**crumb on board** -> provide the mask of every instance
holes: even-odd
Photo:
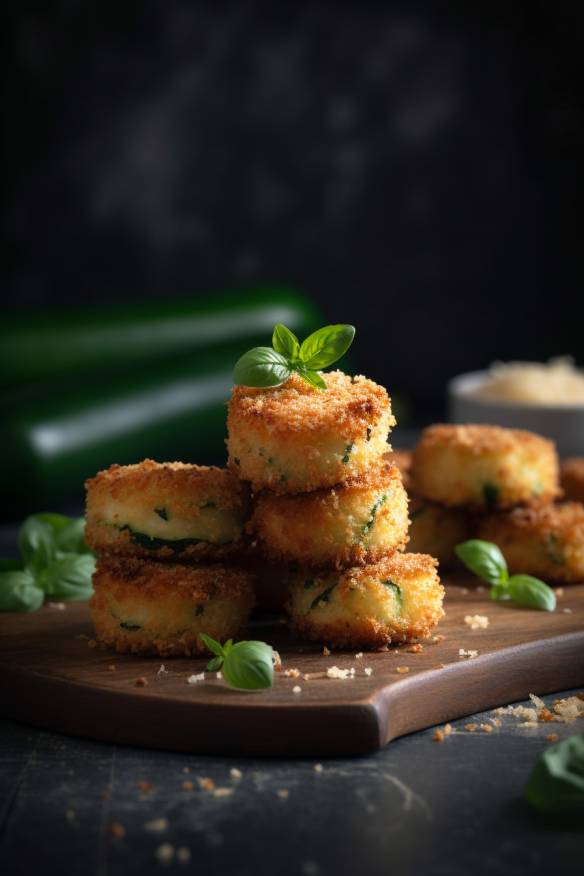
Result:
[[[437,663],[432,666],[432,669],[439,670],[439,669],[443,669],[445,668],[445,664],[443,663]]]
[[[323,771],[323,765],[320,763],[316,763],[313,768],[315,772],[320,773],[324,772]]]
[[[472,722],[464,725],[465,729],[469,732],[472,733],[476,731],[478,727],[478,724]]]
[[[458,655],[460,659],[473,659],[477,657],[479,653],[478,650],[459,648]]]
[[[355,677],[355,667],[343,669],[335,665],[330,667],[326,671],[326,675],[328,678],[345,680],[351,678]]]
[[[564,588],[562,587],[556,587],[555,590],[556,597],[560,598],[564,596]]]
[[[292,688],[292,692],[295,694],[299,694],[303,691],[302,690],[301,686],[297,685],[296,685]]]
[[[288,799],[289,795],[289,790],[284,788],[276,790],[277,796],[281,799]]]
[[[168,829],[169,824],[168,819],[162,817],[148,821],[144,825],[144,829],[149,832],[163,832]]]
[[[170,843],[164,843],[157,848],[155,854],[156,858],[163,864],[168,864],[172,863],[175,853],[174,845],[173,847]]]
[[[212,792],[213,796],[217,798],[226,798],[232,796],[234,793],[234,789],[230,787],[216,787]]]
[[[220,680],[223,678],[223,675],[221,671],[217,671],[219,672],[216,672],[216,678]]]
[[[111,664],[107,666],[108,670],[109,671],[116,671],[116,666],[112,664]]]
[[[210,791],[214,790],[215,786],[215,782],[211,778],[207,777],[198,777],[197,780],[199,787],[203,790]]]
[[[200,682],[205,680],[205,672],[200,673],[191,675],[187,678],[187,682],[189,685],[196,684]]]
[[[164,675],[169,674],[167,669],[166,671],[165,664],[161,664],[160,667],[157,672],[157,676],[160,677]]]
[[[318,679],[326,678],[327,676],[326,672],[320,671],[322,672],[318,672],[306,673],[302,674],[302,679],[308,681]]]
[[[355,659],[362,659],[364,655],[363,652],[359,652],[355,654]]]
[[[443,634],[436,634],[430,639],[430,643],[433,644],[437,644],[445,640],[446,638],[447,637]]]
[[[488,628],[489,624],[489,618],[485,615],[476,614],[474,615],[465,615],[464,620],[465,624],[470,625],[471,630],[484,629]]]
[[[547,735],[546,739],[551,743],[553,743],[557,741],[559,737],[557,733],[551,733]]]
[[[154,786],[151,782],[143,780],[136,781],[136,787],[143,793],[147,794],[153,792]]]
[[[421,653],[423,650],[423,645],[420,643],[415,643],[404,649],[408,653]]]
[[[183,790],[188,791],[189,791],[193,790],[194,786],[193,782],[188,780],[184,780],[186,781],[183,781],[181,786]]]
[[[294,678],[300,678],[302,674],[300,670],[297,668],[289,668],[291,669],[286,669],[283,673],[285,677]]]
[[[493,728],[492,724],[485,723],[481,723],[480,726],[480,730],[486,733],[490,733],[494,732],[494,728]]]
[[[365,667],[364,670],[364,674],[369,677],[370,676],[372,675],[373,671],[372,667]]]
[[[234,767],[230,769],[230,776],[233,780],[237,780],[236,781],[241,779],[243,775],[242,771],[237,768]]]
[[[49,602],[48,605],[49,608],[54,610],[63,611],[67,608],[64,602]]]
[[[563,614],[564,613],[569,614],[573,613],[571,608],[566,608],[568,607],[562,609]]]
[[[438,728],[434,731],[433,738],[434,741],[440,742],[444,741],[445,738],[453,733],[453,729],[451,724],[447,722],[442,728]]]
[[[120,822],[115,822],[110,824],[109,829],[110,834],[117,839],[122,839],[125,835],[126,831],[124,826]]]
[[[331,652],[327,646],[325,645],[324,644],[322,651],[322,655],[326,657],[330,656]]]
[[[521,705],[515,706],[511,705],[494,710],[495,715],[518,718],[522,721],[519,726],[528,727],[534,727],[541,723],[557,722],[562,723],[572,723],[580,718],[584,718],[584,698],[581,693],[570,697],[554,700],[550,708],[541,698],[534,694],[529,695],[533,707],[526,707]]]
[[[143,687],[148,685],[148,681],[146,678],[142,676],[135,679],[135,683],[134,681],[135,686],[139,687]]]
[[[404,674],[409,673],[410,669],[408,666],[400,666],[396,667],[396,672],[402,674]]]

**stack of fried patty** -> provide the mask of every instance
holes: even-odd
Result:
[[[577,501],[557,502],[561,494],[557,454],[552,442],[534,433],[485,425],[437,425],[425,429],[413,454],[397,451],[392,458],[402,471],[412,502],[412,523],[409,549],[429,551],[444,565],[453,564],[455,545],[469,538],[477,538],[496,543],[503,552],[511,573],[531,574],[550,583],[570,583],[584,580],[584,505]],[[576,466],[571,460],[571,482],[564,474],[564,480],[573,483]],[[572,487],[571,496],[577,497],[576,489]]]
[[[198,633],[203,632],[221,641],[238,636],[245,626],[254,603],[251,573],[229,562],[241,548],[249,503],[248,491],[242,482],[225,469],[175,463],[160,464],[147,460],[138,465],[114,466],[86,482],[86,540],[97,555],[97,568],[93,578],[94,592],[91,608],[97,639],[121,652],[155,653],[165,656],[197,654],[205,650]]]
[[[409,527],[407,497],[398,467],[386,459],[388,432],[395,423],[387,391],[364,377],[352,377],[338,371],[322,374],[328,388],[319,392],[295,373],[282,386],[266,389],[235,386],[229,405],[228,424],[229,469],[252,487],[254,509],[248,529],[255,541],[263,563],[262,598],[275,608],[284,590],[289,591],[287,604],[295,631],[304,636],[336,647],[377,648],[394,641],[407,641],[427,634],[442,615],[443,589],[436,573],[436,562],[431,556],[403,553]]]

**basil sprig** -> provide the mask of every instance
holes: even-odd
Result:
[[[293,372],[297,373],[308,383],[318,389],[326,389],[326,382],[318,372],[331,365],[343,356],[351,345],[355,335],[355,329],[352,325],[341,324],[325,326],[312,334],[301,343],[294,333],[285,326],[279,323],[273,328],[272,347],[256,347],[245,353],[235,365],[233,376],[234,384],[260,388],[276,387],[286,382]]]
[[[232,687],[247,690],[254,690],[268,688],[273,685],[273,648],[264,642],[256,641],[241,641],[235,644],[230,639],[223,645],[207,635],[201,632],[200,637],[206,646],[215,656],[206,667],[208,671],[217,671],[221,669],[224,680]]]
[[[91,579],[95,566],[95,560],[84,539],[84,518],[73,519],[60,514],[40,513],[26,519],[20,528],[17,539],[21,560],[0,560],[0,611],[28,612],[37,610],[43,603],[45,597],[61,600],[74,600],[87,599],[92,593]]]
[[[520,605],[546,611],[554,611],[556,607],[556,597],[553,589],[537,578],[523,574],[509,575],[506,561],[499,547],[493,543],[477,539],[471,539],[456,546],[455,553],[468,569],[491,585],[490,595],[493,600],[511,600]]]
[[[526,797],[530,805],[542,813],[564,815],[580,813],[584,814],[584,734],[578,734],[567,738],[545,750],[536,763],[530,775],[525,790]]]

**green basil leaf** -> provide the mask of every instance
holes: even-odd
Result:
[[[59,550],[69,553],[88,554],[92,553],[85,541],[85,518],[77,518],[75,519],[69,519],[65,526],[59,529],[56,535],[56,543]]]
[[[230,685],[239,689],[254,690],[272,687],[273,681],[273,652],[271,646],[263,642],[253,641],[241,641],[232,646],[225,659],[222,672],[224,680]]]
[[[239,359],[234,368],[233,379],[235,384],[261,388],[275,387],[284,383],[290,377],[291,369],[287,359],[270,347],[257,347],[250,350]]]
[[[327,386],[325,381],[318,372],[309,370],[304,368],[295,368],[294,370],[308,383],[316,388],[323,390],[326,390]]]
[[[44,592],[36,585],[31,572],[26,571],[10,571],[0,572],[0,611],[29,612],[37,610],[42,604],[44,600]]]
[[[510,596],[513,601],[521,605],[546,611],[554,611],[556,607],[556,596],[554,590],[542,581],[532,576],[522,574],[518,574],[510,577],[508,581],[508,591]]]
[[[224,661],[222,656],[216,656],[210,660],[206,667],[206,671],[216,671],[220,670]]]
[[[36,584],[50,597],[64,599],[79,600],[89,598],[92,593],[92,575],[95,569],[95,560],[93,556],[68,553],[61,553],[58,558],[49,563],[46,568],[36,574]]]
[[[206,634],[202,633],[199,633],[199,636],[208,650],[219,657],[224,657],[224,650],[222,645],[218,642]]]
[[[300,348],[299,357],[306,368],[312,371],[323,369],[340,359],[349,348],[355,336],[355,329],[352,325],[338,324],[324,327],[316,331],[303,341]]]
[[[32,515],[25,520],[19,530],[17,541],[24,565],[35,571],[43,568],[54,559],[57,550],[54,527],[44,520],[39,519],[38,515]]]
[[[275,351],[285,356],[289,360],[294,360],[298,358],[300,347],[299,341],[295,334],[290,331],[284,324],[277,323],[274,328],[272,339],[272,345]]]
[[[508,573],[506,561],[499,547],[493,543],[476,539],[472,539],[455,546],[455,553],[468,569],[490,584],[497,585],[504,584],[508,579]]]
[[[562,815],[584,813],[584,734],[578,734],[567,738],[545,750],[536,763],[530,775],[525,790],[526,798],[531,806],[543,813]]]

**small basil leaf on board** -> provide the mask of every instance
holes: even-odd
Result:
[[[284,383],[289,377],[291,373],[291,367],[285,356],[270,347],[256,347],[244,354],[237,362],[234,368],[233,379],[235,384],[261,388],[275,387]]]
[[[552,815],[584,814],[584,734],[578,734],[567,738],[545,750],[536,763],[530,775],[525,790],[526,797],[530,805],[540,812]]]
[[[219,657],[224,657],[224,650],[222,645],[211,637],[203,633],[199,633],[199,636],[208,650]]]
[[[62,599],[79,600],[89,598],[92,592],[92,575],[95,569],[95,561],[92,555],[82,554],[64,553],[50,563],[40,572],[36,576],[36,583],[43,589],[47,596]]]
[[[507,564],[501,551],[496,544],[478,539],[472,539],[455,546],[455,553],[468,569],[490,584],[504,584],[508,578]]]
[[[295,334],[290,331],[284,324],[277,323],[274,328],[272,339],[272,345],[275,351],[281,354],[290,360],[294,360],[298,358],[300,347],[299,341]]]
[[[216,656],[210,660],[206,667],[206,671],[216,671],[220,670],[223,663],[223,657]]]
[[[355,329],[352,325],[342,324],[336,324],[323,327],[312,334],[304,340],[300,347],[299,357],[308,370],[319,370],[327,367],[341,358],[351,345],[355,335]]]
[[[90,554],[91,552],[85,541],[85,522],[84,518],[79,518],[75,519],[70,519],[64,527],[60,528],[56,535],[56,540],[57,548],[61,551],[69,553]]]
[[[507,587],[510,598],[515,602],[521,605],[546,611],[554,611],[556,607],[556,596],[552,588],[537,578],[528,575],[518,574],[510,577],[508,581]]]
[[[39,519],[35,514],[25,520],[19,529],[17,541],[24,565],[34,570],[43,569],[55,556],[57,548],[54,528],[47,522]]]
[[[28,571],[8,571],[0,572],[0,611],[27,612],[35,611],[42,605],[44,598],[44,593],[35,583],[33,575]]]
[[[222,671],[223,677],[229,685],[239,689],[254,690],[268,688],[273,685],[273,652],[271,647],[264,642],[250,641],[241,641],[232,646],[225,658]]]
[[[323,390],[326,390],[327,386],[326,382],[318,372],[305,369],[296,369],[295,369],[305,381],[316,388]]]

